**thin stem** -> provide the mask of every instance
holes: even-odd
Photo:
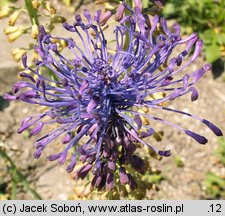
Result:
[[[16,199],[17,191],[16,193],[17,186],[19,183],[22,184],[23,187],[25,191],[29,191],[34,197],[34,198],[38,199],[42,199],[40,195],[33,189],[31,188],[29,183],[26,179],[26,178],[18,169],[6,152],[0,146],[0,155],[8,166],[9,171],[11,175],[12,181],[12,192],[11,197],[12,199]]]
[[[30,0],[25,0],[25,4],[30,18],[31,22],[32,25],[37,24],[35,25],[39,25],[38,17],[37,13],[37,9],[34,8],[32,4],[32,1]]]

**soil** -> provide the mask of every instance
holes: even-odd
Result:
[[[207,145],[200,145],[189,137],[173,128],[153,122],[154,128],[165,132],[162,142],[153,144],[166,149],[171,149],[173,155],[160,161],[153,161],[153,165],[159,169],[166,178],[158,185],[159,191],[151,190],[148,192],[153,199],[203,199],[207,198],[204,190],[203,181],[206,175],[209,171],[213,171],[225,177],[225,168],[218,165],[217,161],[213,154],[214,150],[218,147],[217,137],[211,131],[198,121],[192,119],[181,115],[168,112],[156,113],[161,117],[206,136],[209,140]],[[21,122],[25,117],[36,113],[38,108],[21,102],[6,102],[0,97],[0,145],[4,147],[7,153],[20,170],[31,184],[44,199],[68,199],[68,196],[73,193],[73,190],[76,184],[66,172],[65,167],[59,166],[56,163],[47,161],[46,156],[56,147],[49,148],[39,160],[33,159],[34,147],[33,145],[34,139],[24,135],[17,134],[17,130]],[[196,115],[211,121],[219,127],[225,132],[225,90],[225,83],[221,77],[214,79],[212,72],[210,70],[202,79],[197,86],[200,96],[198,100],[194,102],[190,102],[190,95],[175,100],[169,107],[192,113]],[[9,44],[1,31],[0,38],[1,50],[5,51],[1,53],[0,66],[0,87],[1,93],[10,91],[10,85],[8,84],[17,80],[18,66],[13,61],[8,53],[16,44]],[[0,157],[0,174],[1,182],[5,182],[9,181],[9,175],[4,162]],[[189,68],[190,71],[195,70],[204,64],[204,60],[201,58]],[[20,191],[17,198],[20,199],[33,199],[31,194]],[[185,166],[177,167],[175,160],[177,156],[180,158]],[[5,23],[1,21],[0,28],[4,29]],[[92,3],[87,7],[93,8]]]

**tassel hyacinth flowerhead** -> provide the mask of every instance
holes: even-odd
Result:
[[[106,23],[109,17],[103,16],[99,9],[92,18],[88,10],[84,10],[85,22],[80,15],[75,15],[75,24],[64,23],[64,28],[75,35],[77,39],[58,37],[54,37],[46,32],[42,26],[39,30],[38,44],[35,48],[40,58],[36,62],[36,67],[32,68],[27,65],[27,57],[23,56],[23,65],[30,73],[23,72],[19,75],[28,80],[16,83],[13,87],[13,95],[5,94],[5,99],[12,100],[18,100],[28,103],[46,107],[47,111],[34,116],[29,116],[23,120],[18,133],[30,128],[30,136],[36,135],[48,125],[55,125],[55,129],[35,141],[36,151],[33,156],[38,159],[46,147],[60,136],[64,147],[63,151],[48,157],[49,161],[58,160],[61,165],[69,161],[66,170],[73,173],[74,179],[85,178],[90,171],[93,173],[92,186],[100,189],[104,188],[111,190],[115,184],[115,172],[118,177],[121,185],[129,184],[132,189],[136,187],[136,183],[126,167],[129,163],[137,172],[144,173],[145,162],[135,154],[137,142],[147,146],[160,155],[166,157],[170,155],[170,150],[160,150],[142,139],[154,135],[154,130],[145,120],[157,121],[173,127],[191,137],[201,144],[205,144],[207,140],[204,136],[167,121],[144,112],[138,112],[143,108],[162,110],[187,116],[201,122],[207,126],[218,136],[222,136],[222,131],[209,121],[188,113],[162,106],[164,102],[171,101],[186,94],[191,93],[191,101],[198,99],[198,92],[194,86],[206,71],[210,70],[211,65],[207,64],[195,71],[191,71],[187,74],[183,73],[184,69],[196,60],[200,54],[203,44],[195,33],[183,39],[180,35],[180,29],[178,25],[174,25],[171,31],[164,18],[157,16],[150,18],[142,13],[141,8],[137,6],[133,9],[123,3],[116,14],[117,24],[114,30],[115,52],[110,51],[112,45],[108,43],[107,38],[103,31],[102,23]],[[59,51],[53,40],[58,39],[65,41],[73,57],[69,58]],[[178,47],[183,47],[183,51],[177,55],[174,51]],[[43,68],[52,73],[53,77],[41,72]],[[151,95],[164,93],[163,97],[156,99]],[[82,166],[77,169],[76,165],[78,160],[82,162]],[[85,142],[81,145],[81,140],[85,137]],[[183,64],[184,57],[188,58]],[[78,45],[78,38],[82,46]],[[193,47],[195,49],[190,56]]]

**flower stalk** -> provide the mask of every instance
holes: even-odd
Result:
[[[37,9],[33,7],[32,1],[30,0],[24,0],[25,2],[26,7],[29,15],[30,19],[32,25],[37,25],[38,27],[39,23],[37,11]]]

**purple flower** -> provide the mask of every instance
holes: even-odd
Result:
[[[150,136],[155,132],[143,119],[160,122],[173,127],[191,137],[201,144],[205,144],[208,140],[199,134],[147,113],[137,111],[143,108],[162,110],[187,116],[201,122],[207,126],[218,136],[222,136],[222,131],[209,121],[188,113],[162,106],[164,102],[171,101],[186,94],[191,93],[191,101],[198,99],[198,93],[194,86],[206,71],[210,70],[211,66],[207,64],[197,70],[185,74],[183,70],[196,60],[200,54],[203,44],[195,33],[183,39],[180,35],[180,29],[178,25],[174,25],[171,31],[164,18],[155,15],[152,20],[142,13],[138,6],[133,10],[124,4],[120,8],[116,18],[119,22],[114,30],[115,48],[116,52],[112,54],[109,50],[112,45],[108,43],[107,38],[102,29],[101,24],[107,22],[110,14],[102,15],[101,11],[97,11],[93,20],[88,10],[84,10],[84,16],[88,22],[83,21],[80,15],[75,15],[75,24],[64,23],[64,28],[75,35],[75,39],[59,37],[54,37],[48,33],[41,27],[36,50],[40,57],[35,68],[28,67],[26,56],[22,57],[25,69],[30,71],[34,76],[24,72],[19,74],[28,81],[19,82],[13,86],[13,95],[6,94],[5,98],[11,100],[20,100],[27,103],[39,105],[47,108],[45,112],[25,118],[17,132],[21,133],[31,127],[30,136],[36,135],[48,125],[55,125],[56,129],[46,134],[35,142],[36,151],[33,156],[38,159],[48,144],[60,137],[65,150],[49,157],[49,161],[58,160],[60,164],[69,163],[66,168],[68,172],[74,171],[74,178],[85,178],[91,169],[94,176],[90,184],[100,189],[105,187],[110,191],[114,186],[114,180],[118,172],[121,184],[129,184],[132,189],[136,187],[134,179],[126,170],[126,165],[130,164],[136,172],[145,173],[145,162],[135,154],[137,142],[147,146],[160,155],[166,157],[170,155],[170,150],[160,150],[141,139]],[[65,40],[72,57],[67,57],[63,52],[59,52],[55,39]],[[83,166],[75,170],[77,160],[82,161]],[[177,55],[174,51],[178,47],[183,47],[182,52]],[[165,94],[162,98],[154,99],[154,94]],[[122,14],[125,8],[129,11],[127,15]],[[84,144],[79,143],[86,136]],[[193,47],[195,51],[190,55]],[[183,63],[184,57],[188,58]],[[78,45],[79,40],[82,46]]]

